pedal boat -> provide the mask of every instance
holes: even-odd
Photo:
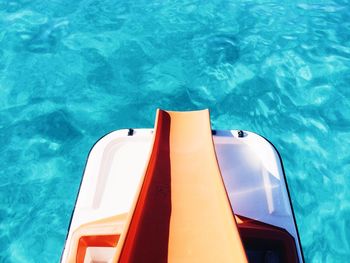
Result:
[[[114,131],[101,138],[90,151],[75,206],[61,259],[62,263],[119,262],[155,263],[160,262],[209,262],[304,263],[302,251],[282,163],[280,156],[272,144],[264,138],[252,132],[239,130],[211,130],[209,110],[186,112],[177,112],[158,110],[154,129],[129,129]]]

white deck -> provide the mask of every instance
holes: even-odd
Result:
[[[218,131],[213,137],[218,160],[220,168],[230,200],[232,208],[236,214],[254,219],[286,229],[296,240],[300,262],[303,262],[301,252],[285,182],[280,158],[272,145],[259,135],[244,130],[244,137],[238,138],[236,129],[231,131]],[[70,235],[76,228],[82,224],[129,211],[142,175],[148,160],[152,139],[153,129],[135,129],[133,136],[128,136],[128,130],[121,130],[110,133],[98,141],[90,152],[76,206],[74,212],[66,244],[68,246],[70,239]],[[64,252],[61,262],[65,262],[66,253]]]

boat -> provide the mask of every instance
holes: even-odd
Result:
[[[222,262],[303,263],[304,259],[294,214],[280,155],[272,144],[266,139],[252,132],[241,130],[211,130],[209,110],[182,112],[167,111],[158,109],[154,129],[125,129],[112,132],[101,138],[92,148],[88,157],[61,259],[62,263],[111,262]]]

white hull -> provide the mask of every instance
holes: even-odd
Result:
[[[233,210],[236,214],[256,220],[285,229],[288,233],[294,237],[300,262],[303,262],[302,253],[285,179],[281,160],[275,148],[264,138],[254,133],[244,131],[244,137],[238,137],[238,131],[232,130],[230,131],[218,131],[213,136],[217,158],[231,204]],[[148,159],[152,144],[152,129],[135,129],[132,136],[128,136],[128,130],[118,130],[103,137],[93,147],[88,158],[82,182],[70,226],[65,248],[69,247],[71,235],[82,224],[128,212],[131,207]],[[66,262],[67,250],[65,249],[62,256],[62,262]]]

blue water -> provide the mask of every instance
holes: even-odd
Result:
[[[210,108],[214,128],[221,129],[239,128],[254,131],[270,139],[279,150],[283,158],[305,256],[306,262],[348,262],[350,253],[350,156],[350,1],[243,1],[184,1],[40,0],[1,0],[0,5],[0,242],[0,262],[58,262],[63,247],[67,229],[88,151],[97,139],[110,131],[127,127],[152,127],[157,107],[175,110]]]

